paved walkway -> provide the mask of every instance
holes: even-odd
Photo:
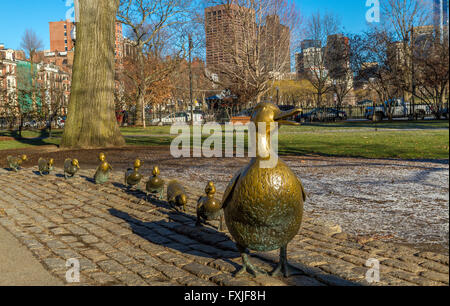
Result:
[[[0,226],[0,286],[54,286],[63,285],[63,282],[46,270],[37,259],[33,257],[33,254],[8,232]]]
[[[41,178],[35,174],[36,168],[15,173],[0,169],[0,225],[22,243],[47,270],[65,283],[66,259],[78,258],[81,265],[81,285],[88,285],[261,285],[318,285],[369,285],[365,279],[368,268],[366,264],[371,257],[380,261],[380,282],[371,285],[449,285],[448,256],[429,252],[423,252],[399,245],[377,241],[357,241],[352,236],[341,232],[340,227],[321,224],[306,215],[300,232],[289,245],[288,258],[301,274],[286,279],[263,276],[252,278],[247,276],[235,278],[232,273],[241,265],[240,257],[228,233],[218,233],[216,222],[202,228],[195,228],[195,201],[203,190],[190,189],[188,213],[173,212],[165,202],[153,200],[147,203],[142,192],[125,190],[122,184],[123,174],[119,172],[114,173],[109,184],[98,186],[92,183],[93,170],[82,170],[79,177],[65,181],[59,168],[55,174]],[[278,260],[277,252],[252,253],[252,261],[261,268],[270,271]],[[48,276],[44,274],[40,284],[47,284]],[[0,261],[4,261],[4,255],[0,250]],[[188,188],[190,182],[184,182]],[[217,198],[222,198],[219,192]]]

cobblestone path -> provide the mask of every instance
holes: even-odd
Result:
[[[449,285],[449,259],[447,255],[420,251],[396,244],[378,241],[362,241],[342,232],[339,226],[321,224],[306,215],[301,230],[288,247],[288,258],[300,274],[286,279],[263,276],[255,277],[245,276],[236,278],[232,275],[241,264],[240,257],[228,233],[219,233],[215,222],[200,228],[195,227],[195,203],[202,190],[190,187],[188,181],[183,182],[190,193],[187,213],[171,210],[165,201],[145,201],[145,194],[139,191],[127,191],[123,184],[123,173],[115,172],[111,178],[111,182],[101,187],[92,183],[93,170],[82,170],[75,179],[64,180],[61,169],[41,179],[36,173],[37,168],[29,168],[16,173],[0,169],[0,225],[20,240],[49,271],[64,281],[67,269],[66,259],[78,258],[81,266],[81,285],[222,285],[229,286],[252,285],[271,285],[275,286],[294,285],[318,286],[325,285],[366,285],[367,260],[373,258],[380,261],[380,282],[370,285]],[[252,261],[261,268],[270,271],[278,260],[278,252],[252,253]],[[221,199],[223,190],[219,190],[216,198]]]

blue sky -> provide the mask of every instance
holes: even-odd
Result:
[[[8,48],[19,49],[22,35],[27,28],[32,28],[44,42],[45,50],[50,48],[48,22],[63,20],[67,11],[66,2],[71,0],[0,0],[0,43],[4,43]],[[324,12],[328,11],[337,14],[341,19],[346,32],[360,32],[366,28],[365,13],[367,9],[365,6],[366,0],[295,0],[303,15],[306,17],[318,10]]]

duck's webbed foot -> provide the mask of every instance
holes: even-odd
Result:
[[[259,275],[267,275],[267,272],[253,265],[250,261],[247,254],[245,252],[245,247],[243,251],[242,248],[238,246],[239,251],[240,251],[243,262],[243,266],[240,270],[236,272],[235,277],[241,276],[247,272],[248,273],[254,277],[256,277]]]
[[[287,246],[280,248],[280,259],[278,264],[274,270],[270,273],[270,276],[275,276],[273,277],[281,276],[286,278],[291,276],[292,275],[299,274],[299,271],[289,264],[287,260]]]

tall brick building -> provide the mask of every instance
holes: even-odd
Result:
[[[72,30],[74,29],[74,24],[69,21],[60,21],[56,22],[49,22],[50,40],[50,51],[60,51],[58,52],[71,51],[74,46],[71,37]]]
[[[74,47],[73,40],[72,42],[71,34],[75,26],[72,22],[67,20],[68,21],[49,22],[50,40],[50,52],[63,52],[72,51]],[[117,22],[115,28],[115,55],[116,59],[121,59],[123,56],[123,31],[122,24]]]
[[[232,64],[232,58],[231,51],[226,49],[232,46],[233,39],[232,35],[236,29],[242,29],[244,21],[239,13],[239,7],[235,5],[219,5],[217,6],[205,8],[205,21],[206,43],[206,63],[208,68],[213,68],[225,64]]]
[[[261,29],[261,36],[263,51],[262,49],[263,62],[265,63],[267,71],[276,71],[280,73],[289,73],[291,69],[290,50],[290,31],[289,27],[281,24],[279,15],[270,15],[266,17],[265,24]]]
[[[226,67],[230,65],[234,65],[238,60],[245,60],[245,57],[239,56],[239,52],[242,52],[246,44],[251,44],[259,39],[259,52],[265,71],[275,71],[279,73],[290,73],[290,30],[288,26],[281,25],[279,16],[275,15],[270,15],[266,17],[264,24],[257,25],[256,20],[255,11],[232,4],[209,7],[205,9],[206,57],[206,64],[208,68],[214,71],[216,67]]]

